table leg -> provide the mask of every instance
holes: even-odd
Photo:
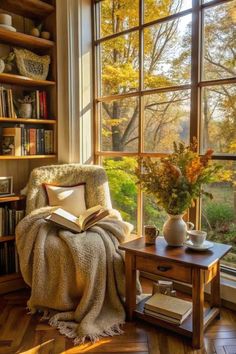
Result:
[[[215,307],[220,308],[221,306],[220,286],[220,262],[218,262],[217,265],[217,269],[216,276],[212,279],[211,284],[211,298],[210,303],[211,307]],[[220,318],[220,314],[216,317],[219,318]]]
[[[202,269],[194,268],[192,273],[193,277],[192,288],[193,313],[193,324],[192,322],[193,330],[192,343],[193,347],[199,349],[202,347],[203,343],[203,336],[204,326],[203,322],[204,306],[204,280],[203,273]]]
[[[133,313],[136,307],[136,271],[134,261],[135,263],[135,256],[131,254],[129,254],[126,250],[125,261],[125,270],[126,290],[126,308],[127,320],[132,321],[133,317]]]

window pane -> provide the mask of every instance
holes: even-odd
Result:
[[[113,208],[118,210],[121,214],[123,219],[128,222],[134,225],[135,229],[137,225],[137,187],[136,182],[137,180],[134,171],[136,167],[137,163],[136,159],[127,157],[122,158],[103,158],[103,166],[107,173],[109,182],[109,186],[111,194],[112,204]]]
[[[235,39],[236,31],[235,10],[236,6],[236,0],[228,2],[204,10],[204,42],[203,75],[203,79],[207,80],[220,79],[236,76],[236,58],[235,54],[236,50],[236,43]]]
[[[98,34],[98,38],[106,36],[126,30],[133,27],[137,26],[139,22],[139,0],[103,0],[97,4],[96,11],[97,9]]]
[[[191,77],[191,43],[190,39],[191,33],[191,15],[188,15],[173,21],[170,21],[149,27],[144,30],[144,88],[154,88],[165,87],[190,83]]]
[[[144,0],[144,14],[145,22],[150,22],[157,19],[163,18],[170,15],[186,10],[192,7],[192,4],[190,0],[173,0],[169,1],[157,0]]]
[[[174,140],[181,140],[189,143],[190,111],[190,90],[186,90],[184,91],[178,91],[153,94],[149,96],[145,96],[144,106],[145,104],[144,131],[144,148],[146,152],[171,152],[172,150]]]
[[[232,267],[236,268],[236,242],[235,244],[236,236],[236,163],[231,161],[222,163],[220,160],[219,164],[223,165],[223,171],[220,175],[219,182],[209,185],[204,189],[213,194],[213,200],[204,197],[202,201],[202,229],[208,231],[208,239],[218,242],[232,245],[233,247],[229,254],[224,259],[223,263]]]
[[[202,98],[202,129],[201,127],[202,135],[202,152],[205,152],[207,148],[212,148],[215,154],[220,153],[236,153],[236,85],[223,85],[221,86],[215,86],[203,89]]]
[[[110,102],[105,102],[101,103],[101,123],[102,127],[101,132],[101,147],[103,151],[137,151],[138,147],[138,122],[139,124],[138,98],[134,97],[114,101]]]
[[[149,195],[144,195],[143,217],[143,219],[144,225],[155,225],[160,231],[160,236],[162,233],[163,226],[167,218],[167,213],[163,210],[159,208],[158,207],[157,203],[153,196]]]
[[[138,80],[139,76],[138,72],[139,62],[138,54],[139,40],[138,33],[137,32],[117,37],[111,40],[109,40],[101,44],[101,53],[102,89],[101,96],[108,95],[128,92],[131,91],[136,91],[138,87]]]

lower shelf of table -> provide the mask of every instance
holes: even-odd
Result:
[[[192,337],[193,333],[193,319],[191,314],[181,325],[177,325],[166,322],[144,313],[144,305],[147,300],[147,299],[142,300],[137,306],[136,310],[134,311],[135,317],[141,319],[158,326],[162,327],[166,329],[171,330],[184,335],[188,337]],[[209,307],[204,309],[204,331],[210,323],[220,314],[220,309],[215,307],[211,308]]]
[[[13,274],[1,275],[0,278],[0,294],[8,293],[9,292],[24,288],[26,286],[20,273],[11,273]]]

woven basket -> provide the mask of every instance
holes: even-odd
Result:
[[[32,52],[28,50],[24,49],[20,49],[14,48],[14,52],[16,56],[16,62],[18,70],[20,74],[20,75],[25,76],[32,79],[41,80],[46,80],[46,79],[48,75],[50,60],[50,56],[48,55],[43,56],[39,56]]]

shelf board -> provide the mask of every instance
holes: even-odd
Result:
[[[0,239],[0,244],[2,242],[6,242],[10,241],[15,240],[15,236],[1,236]]]
[[[36,159],[54,158],[58,155],[54,154],[50,154],[52,155],[34,155],[20,156],[4,155],[0,155],[0,160],[19,160]]]
[[[26,77],[18,75],[9,74],[3,73],[1,73],[0,76],[0,83],[12,84],[14,85],[33,86],[53,86],[55,85],[55,81],[43,80],[36,80]]]
[[[144,312],[144,305],[147,299],[147,298],[138,303],[138,304],[135,311],[134,310],[135,317],[141,319],[158,326],[165,328],[169,330],[172,330],[180,334],[190,337],[192,337],[193,331],[192,321],[193,322],[192,314],[187,317],[184,322],[180,325],[178,325],[172,324],[166,321],[156,318],[153,316],[149,315]],[[214,308],[208,307],[204,308],[204,328],[205,328],[210,324],[212,320],[218,316],[220,312],[219,308]]]
[[[11,280],[20,279],[22,278],[20,273],[13,273],[11,274],[1,275],[0,278],[0,283],[9,281]]]
[[[23,200],[27,197],[24,195],[12,195],[10,196],[3,196],[1,197],[0,195],[0,203],[7,202],[11,202]]]
[[[19,123],[36,124],[56,124],[57,121],[53,119],[39,119],[21,118],[10,118],[0,117],[0,122],[15,123]]]
[[[1,8],[8,11],[25,17],[34,18],[41,18],[46,17],[52,13],[55,9],[52,5],[42,1],[38,0],[0,0],[0,8]]]
[[[13,32],[3,29],[0,28],[0,42],[3,42],[9,44],[9,43],[14,45],[33,48],[44,49],[52,48],[54,46],[54,42],[49,40],[46,40],[42,38],[38,38],[33,36],[18,32]]]

